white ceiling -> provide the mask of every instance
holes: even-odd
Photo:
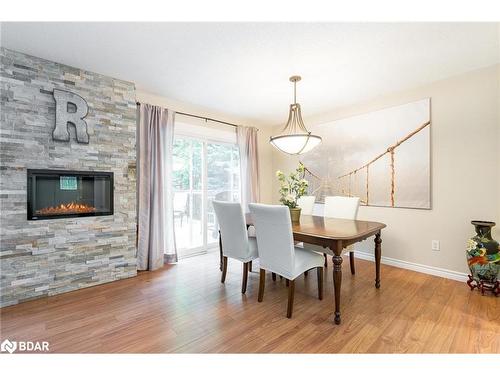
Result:
[[[498,23],[410,23],[406,24],[348,23],[123,23],[2,23],[1,36],[2,46],[73,66],[134,82],[139,89],[242,119],[275,125],[285,121],[292,96],[292,87],[287,77],[299,73],[303,78],[298,87],[298,98],[305,117],[316,115],[387,93],[413,87],[500,62]]]

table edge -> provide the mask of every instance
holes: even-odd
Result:
[[[328,240],[349,240],[356,239],[362,237],[375,235],[383,229],[388,226],[384,223],[372,222],[370,223],[376,223],[380,225],[368,231],[358,233],[357,235],[351,236],[333,236],[313,234],[307,232],[297,231],[292,230],[293,234],[298,234],[303,236],[307,236],[316,238],[320,238]]]

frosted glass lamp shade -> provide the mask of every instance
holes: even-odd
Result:
[[[281,135],[275,136],[270,138],[270,143],[279,150],[288,154],[295,155],[302,154],[312,150],[314,148],[320,144],[322,140],[321,137],[307,133],[300,134],[295,134]]]

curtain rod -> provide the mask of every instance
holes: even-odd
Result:
[[[182,112],[174,112],[177,114],[192,117],[202,119],[206,121],[210,121],[220,123],[231,126],[235,127],[239,127],[240,126],[232,123],[231,123],[207,117],[200,116],[188,113]],[[136,102],[136,105],[140,105],[141,104],[140,102]]]

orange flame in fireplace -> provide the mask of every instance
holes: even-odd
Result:
[[[48,207],[37,210],[36,213],[38,215],[55,215],[63,214],[86,213],[91,213],[96,211],[96,208],[85,204],[81,204],[72,202],[65,204],[61,204],[57,206],[53,207]]]

